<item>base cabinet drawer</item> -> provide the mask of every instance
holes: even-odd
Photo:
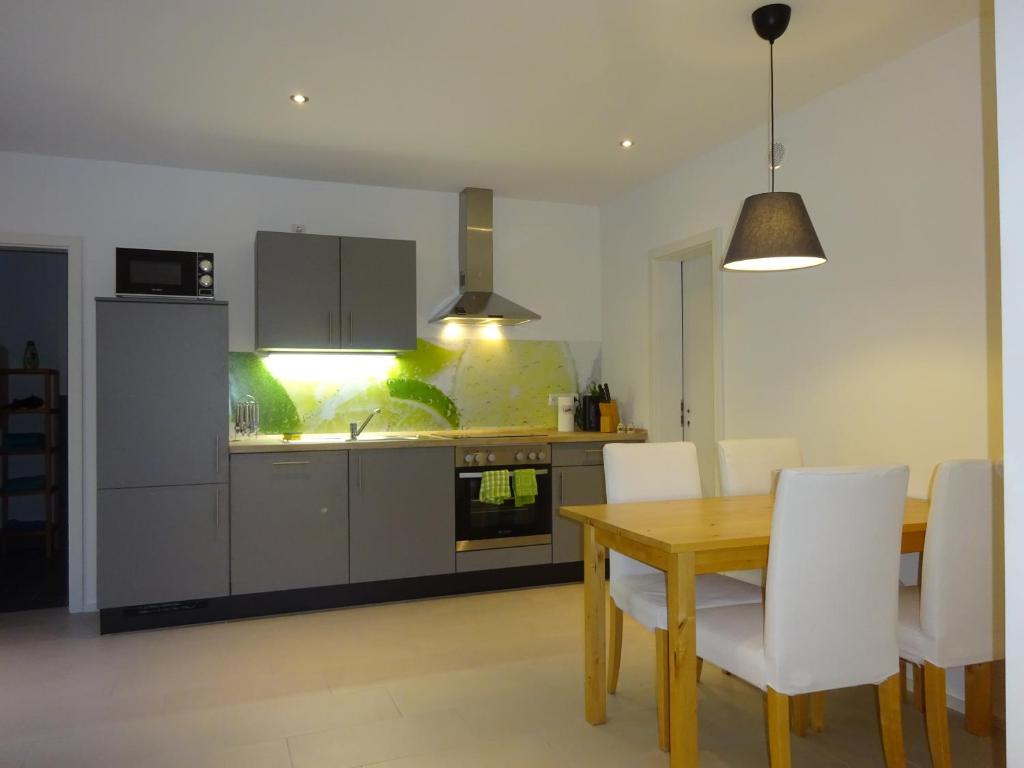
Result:
[[[98,603],[100,608],[108,608],[218,597],[229,594],[228,486],[223,484],[99,490],[97,517],[97,553]]]
[[[552,546],[547,544],[499,549],[457,552],[456,557],[456,568],[457,572],[475,571],[547,564],[552,563]]]
[[[582,533],[580,524],[561,516],[558,511],[561,506],[595,504],[606,503],[605,482],[603,466],[570,466],[553,468],[552,499],[552,523],[553,563],[582,561]]]
[[[558,466],[603,465],[603,447],[606,442],[588,442],[586,443],[576,443],[556,444],[552,445],[552,466]]]
[[[343,452],[321,451],[272,454],[241,454],[233,456],[231,462],[231,593],[242,594],[343,584],[349,582],[348,503],[348,473],[347,454]]]

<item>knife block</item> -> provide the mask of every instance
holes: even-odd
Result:
[[[619,421],[619,413],[616,399],[611,401],[599,403],[600,417],[600,427],[599,431],[602,433],[611,433],[616,432]]]

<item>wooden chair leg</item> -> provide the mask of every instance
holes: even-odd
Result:
[[[810,694],[810,725],[814,732],[820,733],[825,730],[825,692],[821,691]]]
[[[945,670],[925,661],[923,665],[924,689],[924,702],[928,742],[934,768],[952,768],[946,701],[946,691]]]
[[[795,695],[789,697],[789,703],[790,725],[791,731],[801,737],[806,736],[808,726],[809,714],[809,704],[807,695]]]
[[[902,697],[900,687],[900,675],[892,676],[877,686],[880,725],[883,749],[887,768],[905,768],[906,762],[904,747],[901,713],[901,707]]]
[[[623,617],[623,612],[616,604],[613,599],[609,596],[609,654],[607,672],[607,692],[612,695],[616,692],[620,669],[622,649]]]
[[[703,659],[701,657],[697,657],[696,664],[696,674],[697,682],[699,683],[701,679],[703,663]]]
[[[656,689],[659,747],[664,751],[669,753],[671,747],[670,730],[670,692],[668,655],[669,651],[669,636],[667,630],[655,629],[656,658]]]
[[[789,697],[775,691],[769,687],[767,691],[766,704],[766,714],[770,762],[771,768],[791,768],[791,757],[789,729]]]
[[[907,691],[907,665],[910,663],[901,658],[899,661],[899,672],[901,696],[901,700],[906,697]]]
[[[966,714],[965,725],[966,730],[973,735],[985,737],[990,736],[992,732],[992,686],[993,666],[991,662],[987,662],[965,666],[965,673]]]
[[[913,707],[923,714],[925,705],[925,683],[922,665],[914,664],[908,662],[912,668],[913,694]]]

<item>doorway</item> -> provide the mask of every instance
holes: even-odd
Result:
[[[704,495],[716,495],[718,486],[716,441],[723,436],[722,397],[721,275],[718,268],[720,233],[716,230],[654,250],[650,255],[650,359],[651,437],[657,441],[685,440],[696,444]]]
[[[0,247],[0,612],[68,606],[68,320],[69,258],[67,249]]]

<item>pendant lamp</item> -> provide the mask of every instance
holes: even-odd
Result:
[[[774,43],[787,29],[791,14],[791,6],[784,4],[770,4],[753,11],[752,19],[755,30],[760,37],[769,42],[770,62],[771,143],[769,152],[771,173],[771,191],[746,197],[740,214],[722,268],[731,271],[777,271],[798,269],[816,266],[826,262],[826,258],[802,198],[797,192],[775,192],[776,154],[774,132],[774,74],[773,57]]]

